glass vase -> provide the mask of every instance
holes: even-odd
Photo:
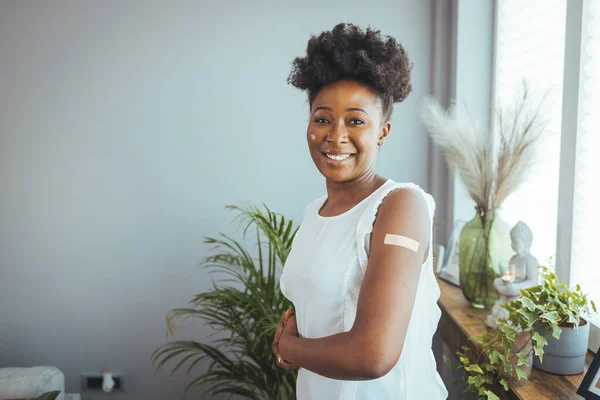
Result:
[[[499,208],[488,210],[476,206],[476,216],[466,224],[461,231],[459,243],[459,272],[461,288],[464,295],[473,307],[490,309],[499,297],[493,283],[500,273],[500,265],[507,265],[509,260],[512,255],[510,235],[510,227],[501,217],[501,213]]]

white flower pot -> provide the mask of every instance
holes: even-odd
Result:
[[[534,367],[547,372],[559,375],[575,375],[583,372],[585,364],[585,357],[588,350],[588,344],[590,325],[586,320],[585,324],[575,329],[571,327],[560,327],[561,331],[560,339],[555,339],[548,330],[540,330],[539,333],[547,338],[548,344],[544,346],[543,363],[538,357],[534,355],[533,360]]]

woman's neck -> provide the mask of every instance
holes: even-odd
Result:
[[[384,184],[388,180],[373,172],[349,182],[338,183],[326,181],[327,189],[327,199],[325,204],[321,210],[327,210],[326,214],[331,215],[336,215],[344,212],[351,208],[367,197]]]

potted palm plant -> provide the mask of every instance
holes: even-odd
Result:
[[[255,234],[257,250],[252,252],[244,248],[241,243],[223,234],[218,238],[207,237],[203,242],[212,245],[212,253],[203,260],[202,266],[212,272],[223,273],[227,278],[214,283],[212,290],[195,295],[190,302],[190,307],[170,310],[166,317],[168,331],[167,336],[175,334],[175,321],[182,322],[189,318],[200,318],[216,330],[228,335],[209,344],[195,341],[171,341],[156,349],[152,355],[152,361],[156,366],[156,372],[171,360],[178,360],[172,368],[171,375],[187,364],[186,374],[190,374],[200,362],[209,361],[208,370],[187,384],[186,392],[195,387],[202,386],[204,390],[203,398],[210,398],[221,393],[244,396],[249,399],[295,399],[295,387],[296,371],[287,371],[277,367],[271,349],[272,341],[279,318],[291,304],[281,293],[277,277],[288,256],[297,228],[282,216],[271,211],[265,206],[263,211],[254,207],[242,208],[235,206],[225,207],[238,212],[238,219],[244,227],[243,236],[250,232]]]

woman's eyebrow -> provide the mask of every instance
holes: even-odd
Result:
[[[313,111],[313,113],[320,110],[332,111],[333,110],[329,107],[323,106],[318,106],[320,107],[316,107]]]
[[[354,108],[348,108],[345,110],[346,112],[351,111],[360,111],[364,113],[368,116],[369,115],[364,109],[360,108],[352,107]],[[313,113],[319,110],[322,110],[331,111],[333,110],[329,107],[325,106],[318,106],[320,107],[316,107],[313,111]]]
[[[368,114],[364,109],[360,108],[348,108],[344,111],[360,111],[364,113],[368,116]]]

